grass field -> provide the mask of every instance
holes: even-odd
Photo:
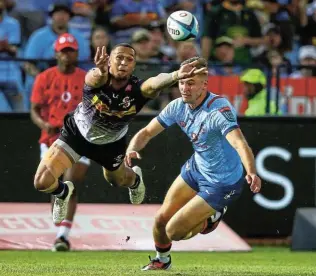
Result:
[[[255,247],[252,253],[243,253],[173,253],[173,268],[169,271],[156,271],[144,272],[140,271],[140,267],[147,263],[149,252],[83,252],[55,253],[44,251],[0,251],[0,275],[5,276],[18,275],[22,276],[47,275],[65,275],[69,276],[76,275],[113,275],[117,276],[126,275],[134,276],[139,275],[173,275],[182,276],[191,275],[198,276],[203,275],[226,276],[243,275],[241,276],[290,275],[316,275],[316,253],[296,252],[291,252],[288,248],[282,247]]]

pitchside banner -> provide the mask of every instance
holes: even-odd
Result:
[[[240,118],[239,123],[247,139],[255,154],[258,172],[263,181],[262,193],[254,196],[246,186],[240,199],[229,208],[224,221],[240,235],[246,237],[283,237],[291,235],[295,210],[300,207],[315,207],[315,201],[316,119],[310,118],[295,118],[267,117],[265,118]],[[10,115],[2,115],[0,122],[1,133],[0,138],[0,202],[48,202],[48,196],[35,191],[33,187],[33,177],[39,161],[39,147],[37,143],[39,132],[30,121],[28,115]],[[142,153],[142,159],[138,164],[142,167],[147,190],[146,203],[155,204],[161,203],[169,186],[180,171],[181,165],[192,155],[192,148],[186,136],[176,127],[172,127],[153,140]],[[78,185],[79,199],[81,203],[129,203],[128,194],[125,189],[114,188],[104,181],[100,167],[93,164],[84,183]],[[131,125],[129,137],[149,122],[152,117],[145,117],[139,116]]]
[[[316,85],[316,77],[310,77],[308,78],[301,78],[297,79],[287,78],[281,78],[279,84],[280,94],[279,103],[281,107],[286,105],[288,110],[288,114],[293,115],[301,114],[308,115],[316,115],[316,93],[315,89]],[[247,101],[243,94],[243,86],[238,76],[210,76],[209,79],[208,86],[209,90],[215,93],[222,94],[228,97],[238,112],[238,114],[244,114],[247,105]],[[271,98],[275,97],[277,93],[277,82],[276,78],[273,78],[271,88]]]
[[[81,204],[78,209],[78,214],[71,231],[71,239],[72,249],[77,250],[153,250],[152,228],[154,220],[154,216],[160,205],[141,205],[135,206],[114,204],[116,205],[104,204]],[[15,203],[0,203],[0,249],[50,249],[55,239],[57,229],[52,222],[49,204]],[[222,221],[214,233],[206,235],[198,235],[193,239],[173,243],[173,250],[178,251],[248,251],[252,249]]]

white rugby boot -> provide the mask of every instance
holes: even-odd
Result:
[[[70,198],[73,193],[74,189],[74,184],[70,181],[64,181],[64,184],[68,186],[68,194],[66,198],[64,199],[59,198],[55,196],[54,204],[53,209],[53,222],[56,224],[61,223],[65,218],[67,214],[68,208],[68,203]]]
[[[143,180],[141,168],[137,166],[135,166],[131,169],[140,177],[140,182],[138,187],[134,189],[129,188],[129,194],[130,200],[132,204],[140,204],[143,202],[145,195],[146,188],[145,187]]]

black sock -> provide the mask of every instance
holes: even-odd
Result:
[[[56,190],[51,193],[59,198],[64,199],[67,197],[69,190],[67,185],[63,182],[59,180],[58,181],[58,186]]]
[[[133,185],[128,188],[133,189],[139,188],[138,187],[140,183],[140,177],[136,172],[135,175],[136,173],[135,181]]]

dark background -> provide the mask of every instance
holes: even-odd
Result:
[[[240,125],[255,155],[261,150],[267,147],[281,147],[291,153],[291,159],[287,161],[275,156],[268,157],[265,161],[265,168],[290,179],[294,186],[294,197],[290,204],[285,208],[278,210],[267,209],[258,205],[253,199],[253,195],[246,186],[241,197],[228,210],[224,221],[243,237],[285,237],[291,235],[293,220],[296,208],[315,206],[315,158],[301,158],[298,154],[301,147],[316,147],[316,119],[308,118],[284,118],[280,117],[246,118],[239,118]],[[49,197],[42,193],[35,191],[33,187],[33,177],[39,161],[39,147],[38,143],[39,131],[31,122],[28,114],[0,114],[0,127],[1,131],[0,140],[0,202],[48,202]],[[161,203],[168,188],[175,177],[179,174],[181,166],[193,152],[187,137],[175,126],[164,132],[152,141],[142,153],[143,159],[138,163],[142,167],[147,191],[146,203]],[[129,203],[128,194],[125,189],[111,187],[103,178],[101,168],[93,163],[84,184],[78,187],[80,203]],[[264,180],[262,195],[271,200],[277,200],[283,198],[284,192],[282,186]],[[138,116],[134,122],[130,125],[129,138],[141,128],[147,124],[152,117],[146,116]]]

